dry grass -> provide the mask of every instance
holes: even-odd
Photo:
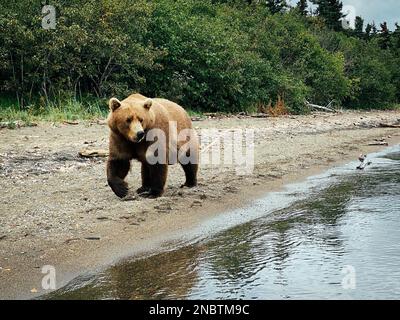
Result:
[[[261,113],[267,114],[272,117],[277,117],[285,115],[287,115],[290,113],[285,103],[284,98],[280,95],[278,95],[278,98],[275,104],[273,105],[271,101],[270,101],[268,105],[260,104],[257,106],[257,110],[260,114]]]

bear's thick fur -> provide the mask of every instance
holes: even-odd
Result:
[[[175,146],[180,153],[177,160],[183,168],[186,178],[184,186],[193,187],[197,185],[198,158],[198,142],[197,135],[192,131],[192,135],[184,141],[177,140],[175,134],[170,133],[170,121],[175,122],[178,134],[184,129],[192,129],[191,119],[183,108],[169,100],[156,98],[151,99],[139,94],[134,94],[122,101],[112,97],[109,103],[110,111],[108,123],[110,129],[109,156],[107,167],[107,176],[108,184],[117,196],[121,198],[125,197],[129,189],[125,179],[130,169],[130,161],[134,159],[138,160],[142,166],[141,170],[142,186],[136,191],[143,196],[156,197],[163,195],[167,177],[168,165],[175,163],[170,161],[169,152],[169,140],[171,139],[171,146]],[[149,142],[146,135],[156,131],[151,129],[160,129],[165,134],[166,142],[166,163],[160,163],[150,164],[147,156],[153,151],[151,146],[157,139]],[[183,155],[187,156],[190,154],[191,161],[181,160]],[[159,150],[153,154],[158,155]]]

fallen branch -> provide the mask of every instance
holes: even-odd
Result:
[[[64,124],[71,125],[77,125],[80,123],[77,121],[72,121],[67,120],[63,121]]]
[[[5,122],[0,122],[0,129],[4,129],[6,128],[11,129],[25,127],[35,127],[39,124],[32,122],[26,122],[19,120],[15,121]]]
[[[219,116],[219,114],[218,113],[214,113],[208,112],[210,113],[203,113],[204,116],[214,118]]]
[[[305,104],[310,108],[326,111],[326,112],[337,113],[338,111],[331,108],[330,107],[334,101],[333,99],[326,107],[317,105],[311,103],[306,100],[305,99]]]
[[[379,126],[383,128],[400,128],[400,125],[394,124],[390,124],[380,123]]]
[[[377,142],[369,143],[368,146],[388,146],[389,144],[390,143],[386,142],[382,141],[384,142]]]
[[[8,128],[12,125],[11,122],[0,122],[0,129],[7,128]]]
[[[88,150],[87,149],[79,151],[79,156],[86,158],[104,157],[107,157],[109,154],[108,150],[97,149],[95,150]]]
[[[268,118],[269,116],[268,114],[264,113],[257,113],[259,114],[254,114],[250,115],[250,117],[255,118]]]

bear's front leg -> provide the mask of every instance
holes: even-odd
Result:
[[[110,160],[109,158],[107,165],[107,180],[109,185],[113,191],[118,197],[123,198],[127,195],[128,191],[128,184],[124,180],[128,173],[130,168],[130,160],[122,160],[118,159]]]
[[[147,193],[149,193],[151,188],[151,178],[150,165],[146,162],[142,162],[141,166],[141,170],[142,186],[136,191],[139,195]]]
[[[168,164],[155,164],[157,165],[152,165],[150,170],[151,174],[151,184],[150,195],[156,197],[157,197],[161,196],[164,192],[165,185],[167,180],[168,168]]]

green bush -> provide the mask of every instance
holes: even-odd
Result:
[[[390,51],[380,49],[377,38],[370,41],[359,40],[355,37],[347,36],[341,33],[329,32],[325,30],[318,33],[321,41],[321,45],[331,52],[342,54],[344,58],[345,73],[351,83],[350,92],[345,100],[345,105],[348,107],[369,109],[367,108],[384,108],[396,102],[396,88],[393,82],[397,68],[393,64],[393,58]]]
[[[147,28],[152,12],[152,6],[146,0],[135,0],[134,4],[128,0],[76,1],[51,1],[57,10],[57,26],[55,30],[46,30],[41,27],[41,7],[39,1],[19,1],[0,4],[1,51],[0,55],[3,59],[0,72],[6,76],[1,82],[1,89],[16,93],[20,104],[25,105],[40,95],[48,103],[58,97],[77,96],[88,93],[101,97],[112,94],[126,94],[132,90],[138,90],[145,81],[146,77],[156,66],[153,59],[160,53],[145,40]]]
[[[193,110],[227,111],[254,110],[257,105],[267,105],[282,97],[291,111],[297,113],[305,112],[304,99],[324,105],[334,98],[348,107],[375,108],[399,102],[400,83],[399,64],[399,31],[393,34],[387,50],[382,50],[378,36],[357,37],[350,32],[335,32],[327,28],[322,19],[302,16],[296,10],[272,15],[267,6],[238,0],[217,1],[209,0],[99,0],[51,1],[57,10],[57,26],[55,30],[41,29],[41,2],[33,0],[0,2],[0,90],[3,97],[13,96],[20,108],[41,110],[70,101],[102,101],[114,95],[122,98],[135,90],[149,96],[161,96],[172,99]]]

